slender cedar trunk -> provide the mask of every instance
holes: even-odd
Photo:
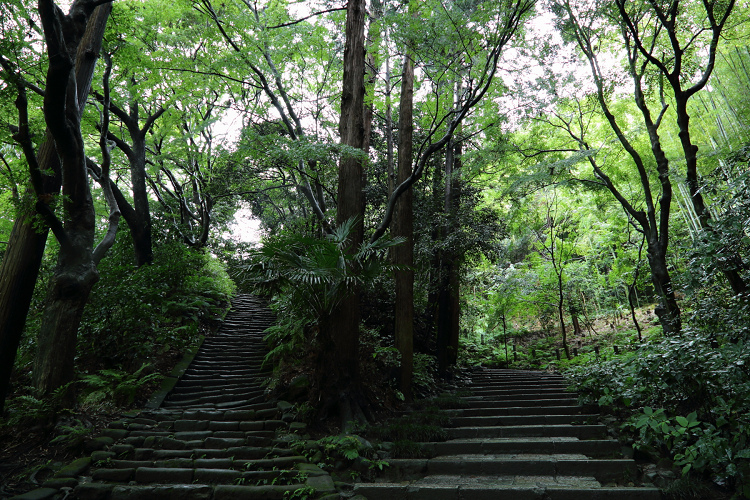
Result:
[[[459,280],[460,258],[453,249],[446,249],[442,251],[441,262],[440,285],[438,295],[437,332],[437,351],[438,371],[441,376],[446,376],[448,367],[456,363],[458,351],[460,309],[459,296]],[[459,201],[459,185],[456,175],[460,168],[460,146],[451,139],[446,150],[444,204],[443,208],[446,215],[446,222],[443,227],[443,240],[447,239],[454,230],[455,216]]]
[[[94,257],[95,211],[89,187],[84,144],[81,132],[81,115],[74,66],[74,55],[67,51],[64,46],[62,24],[56,14],[56,7],[51,0],[40,0],[39,7],[50,62],[47,75],[44,111],[46,123],[54,138],[61,161],[64,220],[61,227],[53,228],[56,237],[60,242],[58,261],[47,298],[38,340],[38,349],[34,365],[34,384],[38,394],[47,395],[73,380],[75,351],[77,332],[82,314],[91,289],[98,279]],[[98,8],[111,9],[111,3]]]
[[[147,189],[146,162],[146,137],[156,120],[165,112],[165,108],[160,108],[154,113],[148,115],[145,119],[145,124],[141,128],[140,121],[139,103],[134,99],[129,105],[129,112],[114,104],[110,103],[110,109],[126,127],[131,140],[130,146],[122,138],[112,133],[108,133],[108,138],[114,141],[117,146],[128,158],[129,162],[133,203],[131,204],[123,198],[118,196],[118,203],[122,211],[122,215],[129,227],[134,248],[137,267],[153,262],[152,233],[152,227]],[[103,99],[101,94],[95,94],[100,103]],[[111,68],[111,59],[107,57],[107,67]],[[109,79],[103,83],[109,88]]]
[[[9,391],[11,375],[39,271],[48,234],[48,229],[36,230],[33,224],[33,215],[19,213],[13,227],[0,271],[0,416],[2,413],[6,397]]]
[[[49,230],[46,226],[38,231],[34,227],[34,213],[21,213],[17,215],[0,269],[0,414],[3,409],[9,386],[11,374],[42,260]],[[79,40],[68,40],[68,50],[75,53],[75,77],[78,95],[84,96],[88,95],[106,24],[111,8],[110,3],[101,6],[94,12],[84,30],[80,25],[82,36]],[[51,133],[48,131],[37,155],[37,162],[42,172],[52,172],[53,176],[44,174],[40,192],[35,193],[39,201],[47,205],[59,194],[61,185],[60,162]],[[77,113],[82,114],[86,99],[79,99]]]
[[[351,413],[351,403],[358,398],[360,381],[358,357],[360,312],[360,292],[353,288],[334,310],[322,335],[330,337],[334,352],[322,352],[327,357],[329,370],[325,375],[325,383],[322,387],[325,396],[337,399],[339,404],[339,413],[345,424]],[[341,115],[339,129],[342,143],[353,148],[362,149],[364,142],[364,119],[365,7],[365,0],[350,0],[347,6]],[[337,203],[337,224],[341,224],[352,218],[356,220],[349,242],[348,251],[355,251],[363,242],[363,216],[364,200],[362,188],[363,165],[366,160],[360,156],[346,155],[340,160]]]
[[[454,253],[449,266],[449,288],[450,292],[449,297],[450,323],[447,359],[450,366],[456,365],[458,358],[460,327],[460,270],[463,263],[463,255]],[[458,213],[461,201],[461,183],[460,176],[462,164],[462,143],[460,139],[454,143],[453,172],[451,208],[454,215],[454,220],[458,220]],[[456,131],[456,135],[460,138],[462,131],[460,125]]]
[[[405,237],[407,241],[393,249],[394,264],[401,267],[395,273],[395,344],[401,356],[401,361],[399,383],[401,391],[408,401],[412,399],[411,388],[413,369],[414,298],[414,290],[413,252],[414,246],[413,215],[413,189],[409,188],[398,200],[392,229],[393,235]],[[401,96],[399,112],[398,176],[397,183],[402,183],[412,175],[413,107],[414,68],[411,54],[407,52],[404,61],[401,86]]]
[[[437,338],[437,325],[438,317],[439,295],[441,282],[441,261],[442,253],[435,250],[430,260],[429,286],[428,297],[425,311],[426,321],[428,328],[427,334],[429,338]],[[442,183],[442,176],[443,170],[436,168],[433,171],[432,184],[433,210],[437,212],[442,201],[442,197],[440,188]],[[439,224],[435,224],[431,230],[430,239],[432,248],[437,248],[441,239],[442,229]]]
[[[386,84],[385,95],[386,109],[385,107],[386,147],[387,169],[387,183],[388,197],[392,194],[395,188],[394,157],[394,145],[392,115],[392,106],[391,97],[392,91],[391,82],[390,55],[387,53],[385,63],[386,73],[385,78]]]
[[[567,330],[564,317],[564,304],[563,281],[563,275],[561,263],[557,263],[561,267],[555,266],[558,282],[558,310],[563,347],[567,359],[570,359],[570,353],[567,338]]]

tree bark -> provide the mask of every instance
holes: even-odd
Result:
[[[49,229],[45,227],[38,232],[34,227],[34,213],[19,213],[16,217],[0,272],[0,414],[3,409],[9,386],[12,369],[30,305],[43,256]],[[95,11],[87,24],[88,16],[83,21],[85,25],[79,26],[82,37],[77,40],[67,40],[69,49],[76,50],[75,70],[78,96],[88,95],[107,20],[111,10],[111,4],[104,4]],[[59,160],[53,139],[49,132],[39,149],[36,160],[42,172],[53,172],[53,175],[43,175],[42,192],[36,192],[37,199],[47,204],[59,194],[61,184]],[[83,111],[85,98],[78,101],[79,117]]]
[[[459,293],[461,256],[456,254],[455,249],[447,248],[442,252],[441,261],[440,288],[438,293],[437,350],[438,371],[441,377],[446,377],[448,367],[455,364],[457,360],[459,339],[460,303]],[[460,185],[456,178],[460,168],[461,147],[459,142],[455,142],[451,138],[446,149],[445,173],[444,212],[447,220],[443,227],[442,237],[445,241],[453,231],[456,220],[456,214],[460,200]]]
[[[358,396],[360,382],[358,352],[359,348],[360,292],[355,288],[346,296],[332,313],[327,332],[320,332],[331,337],[335,352],[323,352],[322,356],[330,356],[332,373],[326,374],[324,394],[339,398],[339,414],[346,420],[347,409]],[[361,150],[364,144],[365,10],[365,0],[350,0],[347,5],[342,100],[339,130],[342,144]],[[348,251],[356,251],[363,241],[363,219],[364,199],[362,185],[364,157],[347,153],[340,159],[337,202],[337,224],[341,224],[354,217],[355,223],[349,240]]]
[[[38,394],[47,395],[73,380],[75,349],[80,320],[91,289],[99,278],[94,259],[95,211],[88,181],[84,143],[81,131],[81,116],[73,56],[65,47],[63,22],[57,14],[59,10],[52,0],[39,0],[39,11],[44,31],[49,61],[44,102],[45,121],[54,138],[58,155],[61,159],[63,206],[65,217],[61,226],[52,226],[54,233],[60,244],[58,260],[45,306],[34,366],[34,384]],[[112,4],[101,6],[107,14],[103,19],[105,23]]]
[[[398,200],[392,231],[393,235],[405,237],[406,241],[402,244],[393,248],[393,263],[400,268],[395,271],[395,344],[401,356],[399,378],[399,387],[408,402],[412,399],[411,385],[413,372],[414,295],[413,251],[414,247],[413,214],[413,191],[410,187]],[[414,68],[411,55],[408,51],[404,59],[401,87],[401,98],[399,106],[398,183],[404,182],[412,174],[413,110]]]

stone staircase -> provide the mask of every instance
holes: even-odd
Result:
[[[566,385],[561,376],[539,372],[514,370],[482,369],[474,372],[470,396],[461,398],[461,409],[451,410],[451,426],[447,428],[448,440],[444,442],[424,443],[422,447],[429,459],[392,459],[383,482],[356,484],[354,491],[370,500],[502,500],[577,500],[600,499],[625,500],[631,499],[648,500],[661,498],[660,491],[652,486],[638,486],[638,470],[633,459],[623,457],[623,450],[617,441],[608,437],[605,426],[597,422],[597,416],[577,404],[577,397],[565,390]]]
[[[329,494],[338,499],[333,482],[328,474],[287,447],[291,434],[304,431],[306,425],[294,421],[293,405],[285,402],[268,400],[262,385],[266,375],[261,366],[266,351],[262,332],[273,323],[273,316],[261,299],[245,295],[234,300],[232,309],[216,335],[206,339],[184,372],[172,380],[174,386],[151,404],[152,408],[111,423],[101,436],[87,443],[92,452],[91,456],[77,460],[60,471],[41,488],[15,498],[21,499],[144,500],[215,500],[305,498],[320,498]]]

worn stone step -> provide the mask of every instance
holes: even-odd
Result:
[[[205,389],[192,387],[189,389],[183,389],[170,395],[168,400],[173,402],[194,400],[204,402],[220,402],[233,401],[239,398],[244,399],[262,396],[266,393],[263,389],[255,389],[247,387],[216,389]]]
[[[564,414],[562,415],[526,415],[494,416],[480,416],[458,417],[451,418],[451,425],[458,427],[485,426],[512,426],[535,425],[555,425],[585,423],[598,419],[598,415],[584,414]]]
[[[560,485],[546,485],[543,477],[540,483],[524,484],[522,479],[518,485],[509,480],[509,484],[480,484],[462,484],[458,483],[430,485],[415,485],[396,483],[360,483],[355,486],[354,492],[365,497],[369,500],[634,500],[658,500],[662,498],[659,489],[644,487],[618,488],[614,487],[592,487],[589,482],[582,480],[582,484]],[[528,481],[532,481],[536,478],[523,478]]]
[[[449,439],[483,438],[540,437],[575,437],[581,439],[594,439],[606,436],[606,426],[599,424],[560,424],[558,425],[525,425],[503,426],[461,427],[447,428],[446,431]]]
[[[245,386],[252,387],[254,386],[259,388],[262,387],[260,381],[251,381],[253,380],[235,382],[221,381],[213,382],[201,380],[197,380],[181,379],[178,384],[173,390],[181,390],[186,388],[199,387],[213,388],[230,387],[238,387]]]
[[[581,440],[575,438],[547,437],[538,438],[526,437],[524,438],[491,438],[452,440],[444,442],[425,443],[421,446],[433,456],[446,455],[474,454],[483,455],[521,453],[542,453],[581,454],[591,458],[614,458],[621,455],[622,447],[618,441],[609,439]]]
[[[477,391],[472,391],[473,395],[485,398],[491,397],[496,398],[505,398],[511,396],[545,396],[564,397],[569,396],[570,393],[562,389],[556,388],[547,388],[519,389],[508,388],[506,389],[489,389]]]
[[[501,400],[493,400],[480,397],[469,397],[461,398],[462,405],[468,408],[498,408],[523,407],[556,406],[574,406],[578,404],[577,398],[566,397],[562,398],[552,398],[532,396],[525,397],[519,396],[514,397]]]
[[[250,403],[257,403],[265,401],[265,395],[259,395],[256,393],[249,393],[246,395],[226,395],[199,397],[191,399],[174,401],[170,399],[163,401],[163,406],[168,408],[176,406],[194,408],[239,409],[238,407],[246,405]]]
[[[406,480],[429,475],[502,476],[546,476],[550,477],[567,476],[581,476],[592,477],[601,482],[625,482],[632,479],[637,471],[634,460],[628,459],[594,459],[576,455],[514,454],[505,455],[468,455],[446,456],[429,459],[390,459],[385,477]]]
[[[452,417],[487,416],[537,415],[573,415],[582,413],[584,407],[576,405],[555,406],[551,405],[547,406],[509,406],[497,408],[487,407],[482,407],[461,409],[447,410],[447,413]]]

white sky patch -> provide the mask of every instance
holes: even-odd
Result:
[[[256,245],[260,242],[261,234],[260,225],[261,223],[259,219],[255,218],[249,208],[243,207],[236,211],[234,221],[230,226],[229,232],[224,234],[225,238],[244,243],[249,243]]]

